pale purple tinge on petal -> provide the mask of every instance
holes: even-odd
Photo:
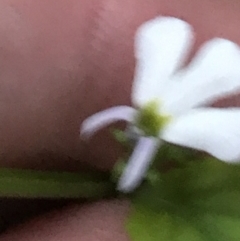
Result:
[[[129,123],[126,128],[124,132],[125,134],[125,135],[130,142],[131,143],[135,143],[136,145],[136,143],[139,139],[140,138],[145,134],[143,130],[139,129],[135,124],[136,123]]]
[[[83,138],[87,138],[91,137],[94,133],[103,128],[109,125],[114,122],[119,121],[133,122],[136,114],[137,110],[129,106],[117,106],[102,111],[95,114],[94,114],[83,121],[83,122],[80,129],[80,134]]]
[[[165,129],[161,136],[163,140],[168,142],[187,147],[199,150],[204,151],[217,158],[223,161],[228,162],[240,162],[240,108],[228,108],[224,109],[212,108],[201,108],[192,110],[188,113],[173,120]]]
[[[164,105],[165,111],[174,114],[182,114],[194,107],[203,105],[210,104],[220,98],[228,96],[232,94],[236,94],[240,92],[240,49],[238,45],[228,40],[217,38],[206,43],[199,51],[188,67],[178,72],[172,80],[171,79],[172,85],[162,94],[162,102]]]
[[[135,48],[136,64],[135,75],[133,83],[132,96],[133,103],[138,107],[156,98],[160,98],[166,83],[171,75],[181,67],[186,59],[188,53],[192,46],[193,40],[193,35],[191,26],[187,23],[179,19],[171,17],[158,17],[143,24],[137,31],[135,39]]]
[[[127,193],[132,191],[140,185],[142,181],[145,176],[148,169],[153,160],[156,153],[160,145],[159,139],[158,139],[151,137],[141,137],[138,142],[133,152],[123,173],[119,180],[117,189],[120,191]]]

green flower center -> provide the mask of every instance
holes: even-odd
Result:
[[[171,119],[171,116],[164,115],[160,115],[159,113],[160,105],[158,101],[152,101],[150,102],[149,102],[139,110],[139,113],[136,119],[136,123],[137,127],[145,133],[145,135],[150,136],[155,136],[155,137],[159,136],[159,133]]]

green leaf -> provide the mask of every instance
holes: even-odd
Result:
[[[132,240],[143,241],[165,241],[169,240],[174,241],[202,241],[201,236],[197,230],[184,220],[176,216],[175,217],[165,212],[159,213],[154,213],[147,209],[139,209],[132,215],[131,220],[128,225],[128,228],[130,232]]]
[[[185,166],[160,175],[160,180],[156,182],[145,182],[141,188],[136,193],[132,195],[132,211],[128,221],[127,226],[132,241],[235,241],[240,240],[240,165],[231,165],[209,158],[204,161],[188,162]]]

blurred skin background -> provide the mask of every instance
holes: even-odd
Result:
[[[106,131],[100,132],[88,143],[83,143],[79,137],[79,127],[81,122],[90,115],[98,111],[111,106],[123,104],[130,104],[130,95],[135,62],[133,52],[133,46],[134,34],[138,26],[144,22],[159,15],[168,15],[180,18],[192,24],[196,32],[196,42],[194,52],[203,41],[216,36],[226,38],[240,44],[239,16],[240,12],[240,1],[236,0],[121,0],[34,0],[1,0],[0,5],[0,144],[1,166],[8,167],[16,167],[49,170],[62,170],[75,171],[82,170],[87,166],[104,170],[109,170],[122,151]],[[68,240],[105,241],[112,240],[127,241],[128,237],[124,231],[124,220],[128,212],[129,203],[125,200],[112,200],[99,202],[89,205],[82,205],[72,204],[59,211],[54,211],[11,230],[0,238],[7,241],[35,240],[54,241]],[[219,101],[218,105],[240,105],[240,98],[236,96],[230,99]]]

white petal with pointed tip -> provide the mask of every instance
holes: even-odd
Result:
[[[84,120],[81,126],[80,133],[83,137],[87,138],[94,134],[94,133],[100,129],[101,129],[114,122],[121,120],[129,122],[133,121],[137,111],[133,108],[128,106],[116,106],[118,107],[113,107],[97,113],[91,116]]]
[[[192,47],[193,37],[191,26],[187,23],[179,19],[171,17],[158,17],[143,24],[137,31],[135,42],[135,53],[137,61],[132,94],[133,103],[140,106],[146,103],[146,102],[155,98],[159,98],[166,82],[171,75],[182,65],[185,60],[187,54]]]
[[[146,174],[147,170],[149,167],[157,151],[159,146],[159,142],[160,141],[155,138],[149,137],[141,137],[136,146],[133,153],[129,160],[125,170],[124,171],[124,172],[120,178],[118,185],[118,190],[126,193],[130,192],[140,185],[142,181]]]
[[[225,109],[211,108],[202,108],[200,109],[196,109],[191,111],[187,114],[179,117],[172,121],[167,127],[162,134],[162,139],[168,142],[200,150],[207,152],[212,155],[221,160],[228,162],[236,162],[240,161],[240,108],[229,108]]]
[[[168,86],[168,90],[163,93],[162,98],[162,102],[165,106],[165,111],[176,114],[183,113],[191,108],[205,104],[211,103],[216,99],[240,92],[240,50],[239,46],[229,40],[216,38],[206,43],[197,54],[188,67],[178,73],[171,81],[171,85]]]

